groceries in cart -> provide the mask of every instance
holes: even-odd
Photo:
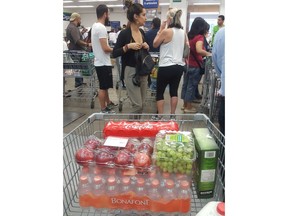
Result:
[[[135,173],[140,172],[147,172],[153,169],[152,164],[152,155],[154,147],[154,140],[147,138],[129,138],[121,137],[109,136],[103,141],[98,138],[94,136],[89,136],[89,138],[84,142],[83,146],[78,149],[75,154],[75,161],[81,166],[94,166],[96,165],[110,167],[116,167],[124,169],[133,169]]]
[[[79,203],[82,208],[89,207],[93,207],[99,209],[121,209],[125,215],[132,215],[132,211],[148,211],[152,213],[164,214],[173,213],[189,214],[191,206],[191,191],[189,181],[186,177],[179,178],[176,174],[172,174],[160,172],[154,172],[144,175],[132,175],[129,173],[118,169],[103,167],[92,167],[89,169],[83,167],[81,172],[78,190],[79,196]]]
[[[172,173],[186,174],[188,175],[192,174],[192,164],[196,157],[194,143],[191,132],[187,131],[168,131],[162,130],[156,135],[155,144],[155,149],[153,157],[155,163],[162,171]]]
[[[109,121],[105,126],[103,130],[103,133],[104,137],[109,136],[130,137],[154,137],[155,139],[156,134],[161,130],[173,130],[177,131],[179,130],[179,126],[178,125],[175,121],[159,122],[142,122],[120,121]]]
[[[192,129],[195,142],[196,149],[198,153],[196,161],[193,166],[194,182],[196,186],[196,190],[198,198],[211,198],[214,196],[214,192],[216,180],[217,167],[219,151],[219,148],[214,139],[207,128],[196,128]]]

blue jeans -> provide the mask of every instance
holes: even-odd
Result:
[[[187,71],[184,73],[184,77],[181,94],[181,99],[185,100],[183,101],[191,103],[194,100],[196,100],[198,96],[197,93],[199,94],[198,91],[198,86],[202,76],[200,73],[200,69],[199,68],[189,67]]]

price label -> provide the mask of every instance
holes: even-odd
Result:
[[[128,141],[128,138],[117,137],[109,136],[105,141],[104,146],[120,147],[125,147]]]

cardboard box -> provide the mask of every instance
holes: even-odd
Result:
[[[212,136],[207,128],[196,128],[192,130],[195,143],[196,151],[197,153],[196,160],[193,165],[193,177],[197,192],[198,198],[212,198],[214,195],[215,184],[217,171],[217,165],[219,152],[219,148]]]

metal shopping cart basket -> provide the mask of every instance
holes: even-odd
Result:
[[[214,122],[218,120],[219,102],[218,104],[219,98],[217,95],[217,93],[220,88],[220,78],[216,72],[213,65],[212,58],[213,57],[206,57],[205,69],[205,73],[203,79],[202,90],[203,88],[202,99],[200,105],[200,112],[206,114],[210,119],[213,123]]]
[[[95,105],[95,97],[97,96],[96,85],[97,82],[94,64],[94,57],[93,53],[85,52],[87,51],[69,50],[71,51],[63,51],[63,73],[64,85],[63,89],[64,93],[64,103],[76,102],[76,106],[84,104],[86,103],[82,103],[88,100],[90,104],[91,109],[93,109]],[[74,90],[65,91],[65,84],[67,78],[83,78],[88,79],[87,83],[73,89]]]
[[[63,215],[68,216],[86,216],[91,215],[100,216],[117,215],[116,213],[112,213],[105,210],[97,210],[92,208],[86,209],[82,209],[79,205],[79,197],[77,191],[79,181],[80,167],[74,160],[74,154],[77,149],[81,147],[83,143],[89,136],[93,134],[98,137],[102,138],[102,131],[106,123],[110,120],[116,121],[119,120],[134,121],[129,114],[106,114],[94,113],[76,128],[64,137],[63,150],[63,164],[64,162],[63,173]],[[209,119],[205,114],[196,114],[192,115],[178,114],[175,121],[178,123],[180,131],[190,131],[194,128],[208,128],[219,147],[220,151],[218,159],[218,165],[214,198],[210,199],[198,199],[196,193],[195,186],[192,182],[191,216],[195,216],[201,209],[204,205],[213,200],[222,201],[224,200],[225,192],[225,138],[223,135]],[[148,114],[141,114],[139,119],[136,121],[151,121],[152,115]],[[163,121],[170,119],[170,115],[162,115]]]

